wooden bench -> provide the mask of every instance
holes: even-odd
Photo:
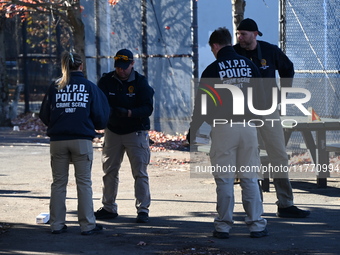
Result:
[[[263,179],[261,181],[261,187],[263,192],[269,192],[270,190],[270,174],[268,171],[263,173]],[[260,155],[261,165],[266,166],[268,166],[270,164],[269,157],[266,152],[265,150],[261,150],[260,153]]]
[[[326,151],[329,152],[340,152],[340,144],[328,144],[330,145],[326,145]]]
[[[261,182],[261,187],[263,192],[269,192],[270,190],[270,173],[268,172],[264,172],[263,175],[263,179],[259,181]],[[336,144],[332,144],[326,145],[326,150],[328,153],[328,161],[329,159],[329,153],[332,152],[340,153],[340,143],[338,144],[334,143]],[[260,156],[261,164],[265,166],[267,166],[270,164],[268,155],[267,154],[265,150],[261,150],[260,152]],[[210,145],[201,145],[197,147],[198,151],[209,153],[210,149]],[[327,181],[327,177],[330,177],[330,173],[329,171],[324,175],[326,176],[318,176],[318,181],[321,180],[325,182]]]
[[[207,153],[207,155],[210,151],[210,144],[206,144],[208,145],[198,145],[197,147],[197,151]]]
[[[330,144],[326,145],[327,157],[327,165],[329,166],[330,163],[329,160],[330,154],[331,152],[340,153],[340,146],[339,142],[338,144],[334,143],[336,144]],[[326,186],[327,184],[327,177],[330,177],[330,171],[329,167],[328,168],[328,170],[325,176],[321,177],[324,178],[323,182],[324,182]]]

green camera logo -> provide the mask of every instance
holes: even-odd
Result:
[[[218,107],[218,102],[221,107],[223,104],[222,100],[221,98],[217,91],[211,86],[207,84],[203,84],[203,86],[206,88],[198,88],[201,90],[205,92],[207,94],[202,94],[202,99],[201,97],[202,103],[201,114],[204,115],[208,114],[207,113],[207,95],[211,96],[210,97],[213,101],[216,107],[217,105]]]

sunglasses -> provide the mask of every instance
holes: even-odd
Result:
[[[129,56],[122,55],[118,55],[114,57],[114,60],[126,61],[127,62],[132,60],[134,60],[127,57]]]

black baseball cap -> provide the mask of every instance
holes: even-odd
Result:
[[[237,30],[254,31],[257,31],[259,36],[260,36],[264,35],[258,30],[258,27],[255,21],[249,18],[245,18],[247,19],[242,20],[239,25],[238,24]]]
[[[118,67],[124,69],[124,70],[128,68],[129,66],[133,61],[133,55],[131,51],[127,49],[120,49],[116,54],[114,58],[115,60],[114,67]]]

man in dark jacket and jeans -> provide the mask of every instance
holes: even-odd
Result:
[[[264,83],[266,88],[266,93],[267,103],[272,106],[272,88],[277,88],[276,79],[276,69],[281,79],[280,82],[281,87],[291,87],[294,74],[294,69],[293,64],[285,54],[276,46],[263,41],[256,40],[257,35],[262,36],[255,21],[248,18],[241,21],[237,29],[238,44],[234,46],[236,52],[250,59],[259,68],[261,75],[264,79]],[[270,162],[272,166],[279,166],[288,167],[288,157],[286,151],[284,135],[282,126],[277,122],[273,125],[267,121],[258,131],[259,141],[263,143],[268,155]],[[276,190],[278,210],[277,217],[298,218],[302,218],[306,217],[311,213],[307,210],[303,210],[296,207],[293,202],[293,194],[291,185],[288,176],[288,172],[283,171],[281,172],[273,172],[273,182]],[[278,109],[266,118],[271,119],[280,119]]]
[[[119,180],[119,171],[125,151],[129,159],[135,184],[135,192],[137,215],[137,223],[146,223],[149,219],[149,206],[151,201],[149,187],[149,182],[147,168],[150,159],[149,140],[148,131],[150,128],[150,122],[149,117],[153,111],[153,100],[154,90],[150,87],[146,78],[133,69],[134,62],[132,51],[125,49],[117,51],[115,58],[115,70],[109,73],[103,75],[98,84],[107,97],[111,108],[111,112],[108,124],[105,130],[103,150],[102,156],[104,176],[103,177],[103,195],[102,199],[103,207],[96,211],[95,215],[97,219],[111,219],[118,216],[116,200]]]

